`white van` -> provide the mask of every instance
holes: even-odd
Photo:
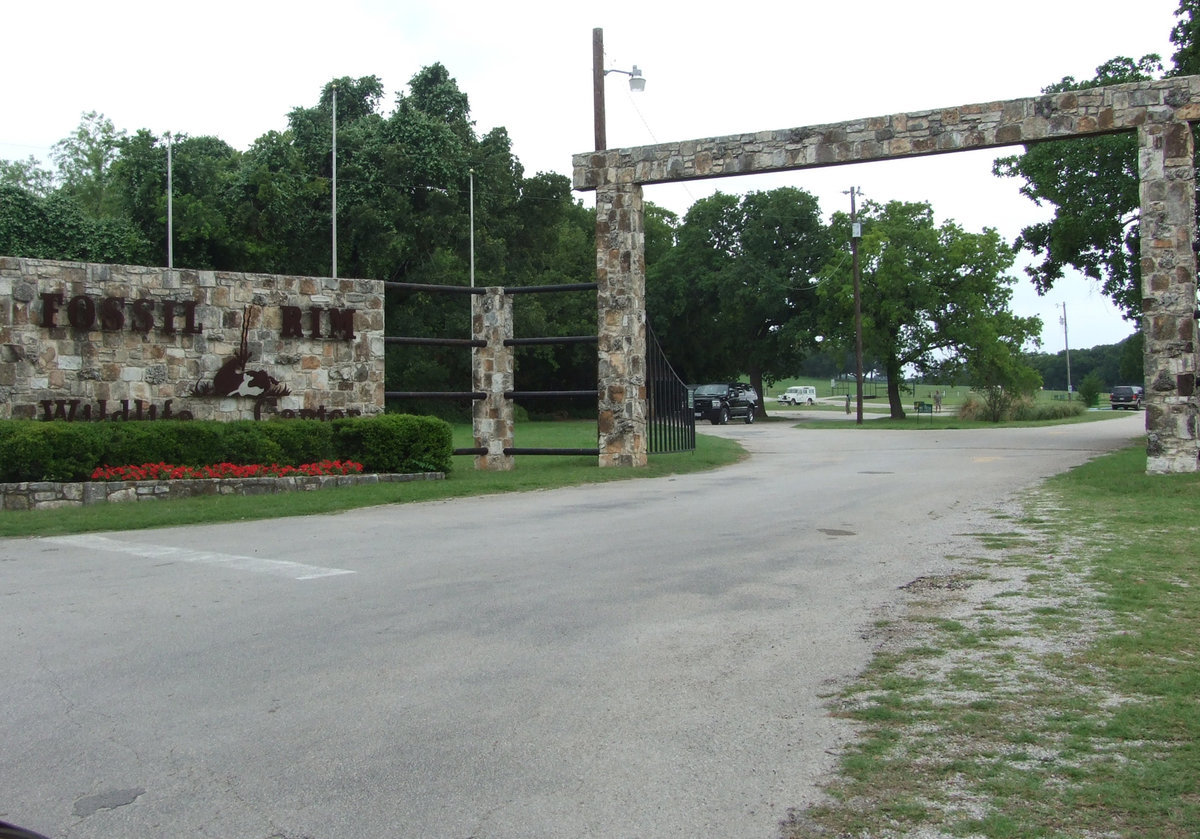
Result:
[[[778,403],[784,404],[799,405],[797,404],[813,405],[817,398],[816,387],[808,386],[794,386],[788,388],[783,394],[778,397]]]

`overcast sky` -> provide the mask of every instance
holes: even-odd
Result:
[[[62,1],[6,3],[2,49],[4,118],[0,120],[0,158],[46,157],[50,146],[73,130],[84,111],[100,111],[122,130],[214,135],[243,150],[266,131],[284,129],[290,108],[315,105],[323,85],[334,77],[378,75],[389,89],[387,105],[421,67],[441,61],[468,96],[479,134],[504,125],[527,172],[554,171],[570,176],[571,155],[592,147],[591,29],[603,27],[607,68],[644,70],[646,92],[632,95],[622,75],[607,77],[608,145],[628,146],[843,121],[871,116],[1034,95],[1066,75],[1087,79],[1108,58],[1158,53],[1169,63],[1176,0],[1007,0],[1001,4],[972,0],[866,0],[841,4],[811,2],[682,4],[675,2],[415,2],[411,0],[340,0],[336,2],[241,0],[174,3],[157,0]],[[1010,241],[1024,225],[1049,215],[1018,194],[1018,183],[990,175],[996,151],[647,188],[646,198],[682,214],[693,201],[716,190],[737,193],[789,184],[815,193],[825,214],[850,209],[845,191],[858,185],[869,200],[930,201],[939,220],[952,219],[970,231],[994,226]],[[1122,341],[1134,330],[1090,281],[1074,277],[1040,299],[1017,268],[1016,312],[1043,317],[1043,351],[1058,352],[1064,345],[1061,304],[1066,304],[1071,348]]]

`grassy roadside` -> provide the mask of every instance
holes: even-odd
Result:
[[[882,645],[867,673],[831,699],[834,712],[855,721],[859,737],[842,755],[840,776],[827,789],[828,803],[794,814],[783,832],[788,837],[1196,837],[1200,832],[1200,569],[1198,556],[1200,474],[1147,477],[1143,450],[1131,449],[1098,459],[1051,480],[1005,518],[997,532],[975,534],[983,549],[979,555],[959,557],[960,573],[910,583],[907,617],[875,627]]]
[[[1126,412],[1102,411],[1088,411],[1078,416],[1040,421],[1008,421],[997,423],[978,420],[966,420],[949,413],[938,415],[918,415],[911,412],[902,420],[895,420],[888,416],[876,415],[866,420],[862,427],[877,430],[906,430],[921,431],[932,430],[1013,428],[1022,427],[1044,427],[1050,425],[1064,425],[1104,421],[1129,416]],[[818,422],[803,424],[803,428],[845,429],[858,427],[855,416],[844,419],[825,418]],[[791,415],[780,418],[784,421],[792,421]],[[802,415],[795,418],[802,420]]]
[[[29,537],[97,531],[114,531],[334,513],[360,507],[434,500],[502,492],[542,490],[587,483],[644,478],[706,470],[730,463],[745,455],[736,442],[698,434],[696,452],[651,456],[647,469],[598,469],[595,457],[563,456],[518,456],[513,472],[476,472],[471,456],[455,456],[452,470],[444,480],[383,484],[314,492],[297,492],[274,495],[204,497],[163,502],[121,503],[37,511],[0,511],[0,537]],[[516,445],[546,447],[583,447],[596,444],[595,422],[566,422],[558,423],[532,423],[518,430]],[[471,446],[470,426],[454,427],[454,446]]]

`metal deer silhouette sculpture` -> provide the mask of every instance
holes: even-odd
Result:
[[[290,389],[264,371],[246,369],[250,358],[248,347],[248,333],[252,318],[252,307],[248,306],[244,308],[239,350],[218,369],[211,383],[198,383],[194,389],[194,395],[202,396],[206,395],[228,397],[245,396],[260,399],[290,395]]]

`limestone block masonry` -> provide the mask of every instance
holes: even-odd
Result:
[[[487,395],[473,403],[473,428],[476,447],[487,449],[487,454],[475,456],[476,469],[507,471],[514,469],[514,456],[504,453],[505,444],[513,439],[515,423],[514,402],[504,395],[515,388],[515,355],[512,347],[504,343],[514,337],[512,300],[502,287],[488,287],[485,294],[472,296],[472,336],[486,342],[486,347],[472,349],[473,390]]]
[[[163,480],[95,482],[38,482],[0,483],[0,510],[25,510],[52,509],[108,503],[153,501],[216,495],[231,495],[246,496],[298,491],[312,491],[340,487],[373,485],[381,483],[406,482],[444,479],[445,473],[395,473],[355,475]]]
[[[596,191],[597,219],[596,243],[599,302],[601,465],[643,465],[646,457],[644,248],[641,194],[643,185],[820,167],[1035,143],[1081,136],[1126,132],[1137,134],[1141,205],[1141,255],[1148,473],[1193,472],[1200,468],[1200,414],[1196,386],[1198,359],[1195,205],[1192,123],[1200,121],[1200,76],[1186,76],[1014,99],[879,116],[839,123],[758,132],[575,154],[573,158],[574,189]]]
[[[120,419],[263,419],[271,416],[327,418],[381,413],[384,405],[383,284],[372,280],[320,278],[77,263],[0,257],[0,418],[50,419],[89,421]]]

